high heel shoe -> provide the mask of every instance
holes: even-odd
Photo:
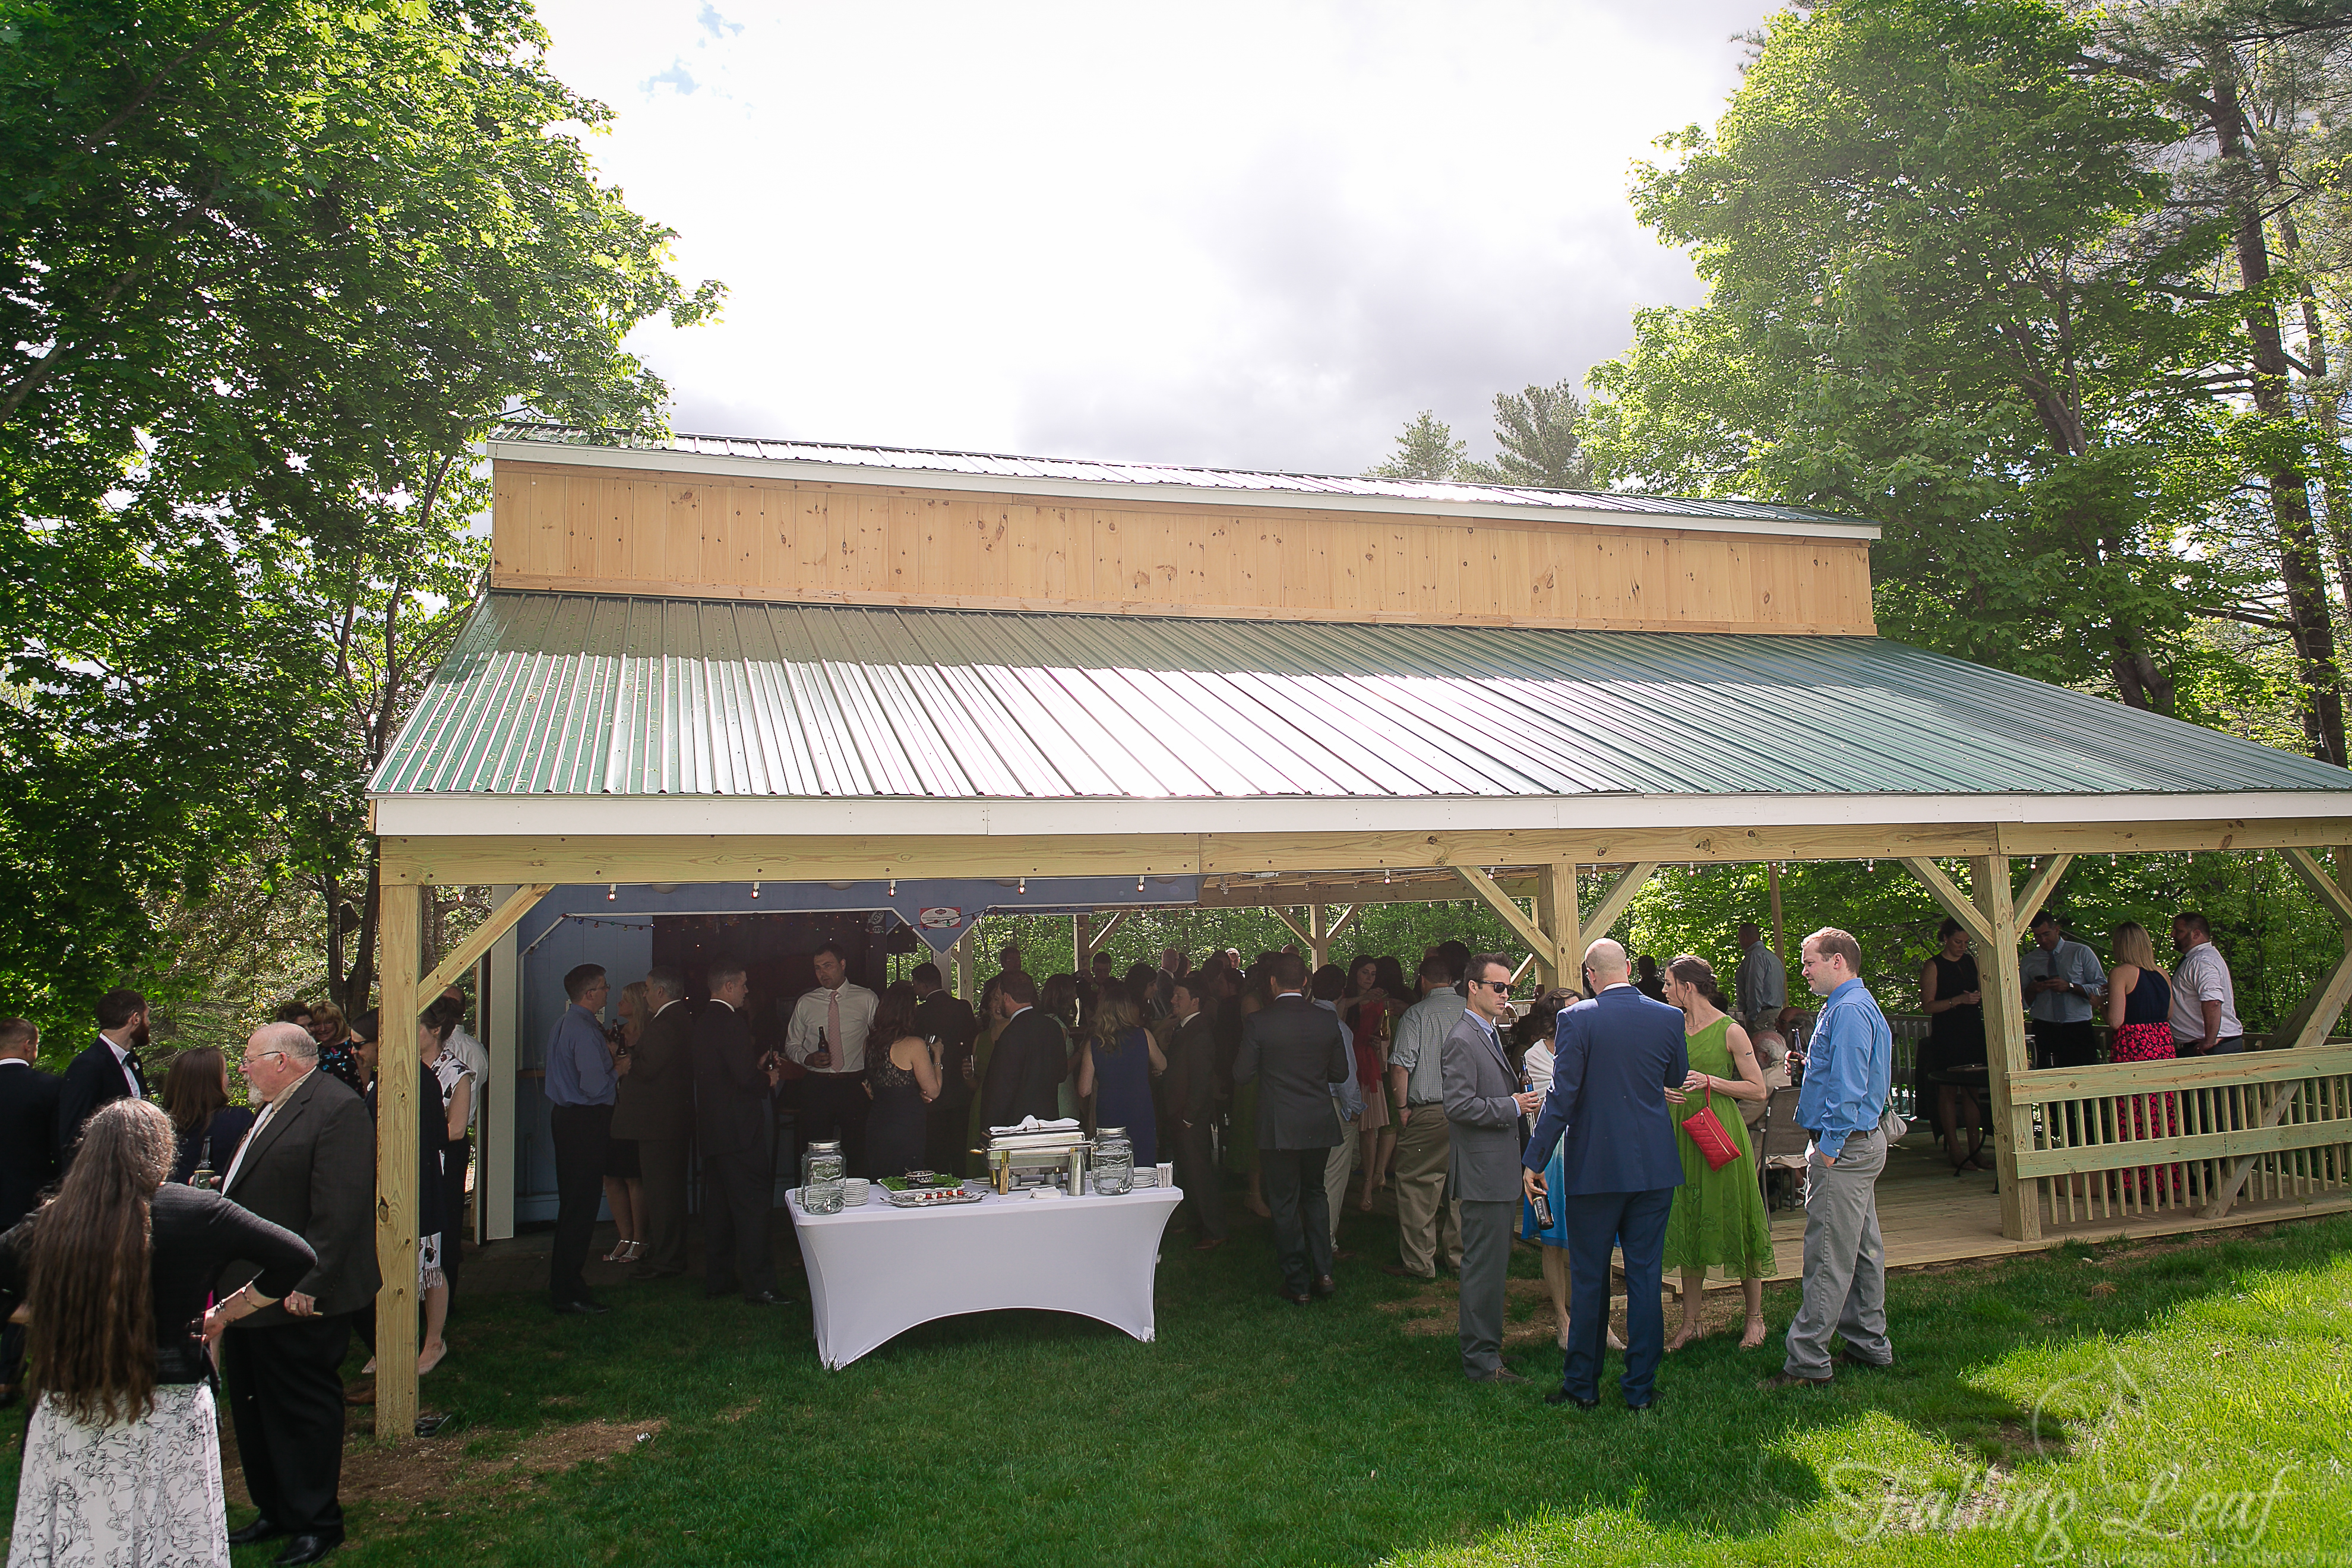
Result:
[[[639,1259],[643,1252],[645,1244],[641,1241],[633,1240],[625,1244],[624,1250],[625,1256],[618,1260],[624,1263],[635,1263]]]
[[[621,1263],[628,1260],[628,1249],[632,1244],[625,1239],[617,1240],[614,1248],[604,1257],[603,1260],[609,1263]]]

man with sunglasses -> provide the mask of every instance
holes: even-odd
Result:
[[[1521,1196],[1518,1130],[1522,1114],[1533,1110],[1541,1097],[1527,1090],[1500,1038],[1499,1028],[1508,1014],[1512,965],[1499,954],[1483,953],[1471,957],[1465,965],[1466,1009],[1442,1046],[1443,1103],[1449,1128],[1450,1176],[1459,1205],[1462,1247],[1458,1327],[1465,1375],[1474,1382],[1521,1384],[1528,1380],[1505,1364],[1500,1355],[1507,1268]]]

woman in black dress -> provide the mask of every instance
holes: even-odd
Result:
[[[199,1168],[209,1168],[214,1179],[205,1184],[216,1188],[243,1140],[256,1121],[256,1111],[230,1103],[226,1056],[217,1048],[200,1047],[183,1051],[173,1060],[163,1083],[161,1104],[173,1121],[176,1136],[176,1153],[169,1180],[175,1184],[189,1184]]]
[[[878,1005],[866,1040],[866,1089],[873,1102],[866,1122],[866,1135],[867,1173],[873,1179],[898,1176],[925,1164],[929,1102],[937,1098],[941,1086],[929,1041],[919,1034],[917,1024],[917,1000],[911,983],[902,982],[888,988]]]
[[[1934,1081],[1932,1076],[1957,1068],[1984,1065],[1987,1058],[1983,1008],[1977,962],[1969,950],[1969,937],[1957,921],[1948,918],[1939,929],[1940,951],[1931,957],[1922,972],[1922,1008],[1932,1019],[1932,1032],[1917,1056],[1915,1105],[1935,1107],[1933,1115],[1955,1173],[1990,1170],[1979,1157],[1983,1139],[1983,1113],[1976,1089],[1967,1085]]]

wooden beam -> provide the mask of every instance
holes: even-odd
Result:
[[[1132,910],[1119,910],[1111,913],[1093,933],[1090,945],[1093,952],[1099,952],[1116,931],[1127,921]]]
[[[1537,967],[1538,962],[1535,953],[1531,952],[1521,960],[1511,977],[1514,986],[1523,983],[1529,971]]]
[[[553,889],[553,883],[523,885],[488,917],[475,931],[417,986],[416,1005],[419,1016],[460,975],[474,966],[497,941]]]
[[[1310,972],[1321,969],[1328,961],[1328,934],[1325,926],[1325,913],[1323,906],[1319,903],[1309,903],[1306,908],[1310,945],[1309,959]]]
[[[1074,973],[1082,978],[1090,971],[1092,946],[1092,917],[1085,912],[1072,915],[1074,947]]]
[[[1350,924],[1354,922],[1366,906],[1360,902],[1348,905],[1335,921],[1327,933],[1327,941],[1336,942]]]
[[[1767,861],[1767,868],[1773,954],[1785,962],[1786,952],[1784,940],[1780,862]]]
[[[951,950],[957,997],[976,1008],[974,935],[977,928],[975,923],[967,926]]]
[[[1572,863],[1550,862],[1539,868],[1536,882],[1536,924],[1554,939],[1551,951],[1536,954],[1541,984],[1549,990],[1571,983],[1570,977],[1578,973],[1578,954],[1570,951],[1580,931],[1576,868]]]
[[[417,984],[421,955],[421,889],[415,885],[386,882],[379,889],[381,994],[376,1153],[377,1162],[375,1247],[382,1279],[375,1309],[375,1434],[379,1440],[399,1444],[413,1439],[417,1408],[419,1199],[420,1195],[418,1073],[415,1071]]]
[[[2029,1071],[2016,1075],[2011,1096],[2021,1104],[2084,1099],[2121,1098],[2155,1093],[2184,1093],[2229,1086],[2352,1075],[2352,1045],[2321,1045],[2292,1052],[2271,1050]]]
[[[2200,1214],[2205,1219],[2219,1219],[2228,1213],[2260,1154],[2248,1153],[2237,1161],[2229,1177]],[[2274,1129],[2284,1121],[2302,1092],[2304,1083],[2297,1081],[2288,1084],[2275,1096],[2262,1125],[2264,1130]],[[2347,964],[2352,964],[2352,956],[2347,956]]]
[[[2309,850],[2290,847],[2284,852],[2287,862],[2325,910],[2328,910],[2348,931],[2352,931],[2352,898]]]
[[[1508,896],[1479,868],[1458,864],[1454,869],[1474,894],[1504,920],[1532,952],[1557,952],[1557,945],[1519,907],[1515,900]]]
[[[2035,917],[2054,893],[2057,883],[2074,858],[2072,853],[2058,853],[2047,857],[2037,865],[2012,902],[2020,931],[2030,930]]]
[[[1905,857],[1902,862],[1979,947],[1989,947],[1996,940],[1993,930],[1980,908],[1957,888],[1930,860],[1923,857]],[[2002,904],[2007,905],[2007,889],[2004,885]]]
[[[1288,911],[1284,907],[1268,905],[1265,906],[1291,933],[1294,938],[1304,947],[1311,949],[1313,939],[1309,931],[1292,918]]]
[[[2023,1243],[2041,1239],[2040,1187],[2021,1179],[2018,1161],[2031,1147],[2032,1119],[2011,1098],[2011,1084],[2032,1066],[2026,1047],[2019,940],[2007,857],[1985,855],[1971,861],[1973,912],[1984,931],[1979,960],[1990,1082],[1990,1094],[2004,1237]],[[1948,890],[1952,885],[1931,864],[1923,868]]]
[[[1581,956],[1591,944],[1607,934],[1642,888],[1658,868],[1660,861],[1643,861],[1631,866],[1611,885],[1589,918],[1583,921],[1577,937],[1575,956],[1580,967]]]

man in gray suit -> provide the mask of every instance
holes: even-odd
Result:
[[[1524,1383],[1528,1380],[1504,1364],[1500,1355],[1508,1259],[1521,1199],[1519,1128],[1521,1115],[1534,1110],[1540,1097],[1523,1088],[1498,1035],[1511,987],[1512,965],[1498,954],[1474,955],[1465,970],[1467,1008],[1442,1047],[1444,1107],[1449,1124],[1450,1177],[1459,1203],[1463,1248],[1458,1322],[1465,1374],[1474,1382]]]
[[[1300,1305],[1334,1293],[1328,1209],[1323,1181],[1328,1152],[1342,1136],[1330,1086],[1349,1077],[1352,1068],[1331,1015],[1317,1007],[1303,995],[1307,977],[1304,961],[1293,952],[1276,960],[1274,1004],[1245,1019],[1233,1075],[1235,1082],[1260,1081],[1257,1120],[1263,1191],[1272,1212],[1284,1299]]]

